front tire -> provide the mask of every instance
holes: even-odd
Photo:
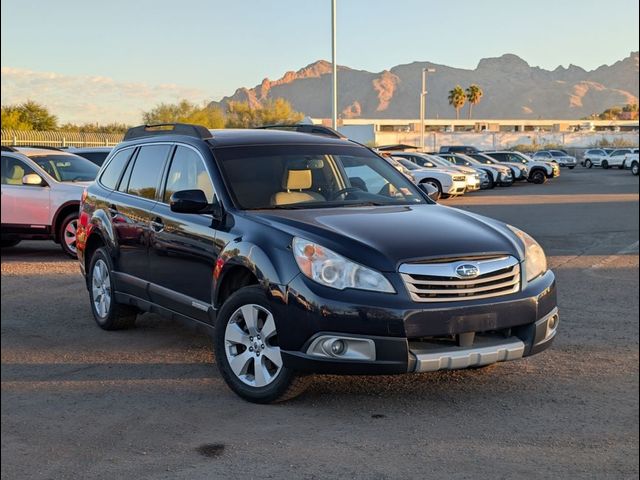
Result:
[[[60,224],[58,237],[60,242],[61,247],[64,253],[72,258],[77,258],[77,246],[76,239],[78,220],[78,212],[72,213],[66,216]]]
[[[235,292],[223,304],[217,317],[214,333],[214,348],[217,366],[223,378],[232,391],[247,401],[263,404],[286,401],[302,393],[308,385],[310,377],[301,376],[283,365],[279,346],[275,319],[265,292],[260,286],[246,286]]]
[[[117,303],[115,297],[115,288],[113,278],[113,265],[110,257],[105,248],[98,248],[92,256],[88,272],[87,280],[89,288],[90,303],[95,321],[103,330],[116,330],[129,328],[133,326],[137,316],[138,310],[131,306]]]
[[[602,168],[604,169],[608,169],[609,167],[608,161],[604,160],[603,160],[601,164]]]
[[[585,167],[591,169],[593,166],[593,164],[591,160],[589,159],[588,158],[585,162]]]
[[[640,168],[638,162],[634,162],[631,167],[631,171],[633,175],[638,176]]]
[[[532,183],[537,184],[543,184],[546,182],[547,178],[545,174],[545,173],[540,170],[535,170],[531,175],[531,179]]]
[[[431,185],[438,190],[438,198],[436,201],[442,198],[448,198],[448,196],[444,196],[443,194],[443,190],[441,185],[440,182],[434,179],[426,179],[421,182],[421,183],[425,184],[429,184]]]

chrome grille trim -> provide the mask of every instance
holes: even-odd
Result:
[[[521,271],[519,261],[511,255],[484,260],[470,260],[458,259],[452,262],[424,264],[402,264],[398,270],[413,301],[422,303],[429,302],[446,302],[474,300],[502,296],[518,292],[521,284]],[[476,265],[481,273],[476,277],[471,279],[460,278],[455,272],[458,266],[469,264]]]

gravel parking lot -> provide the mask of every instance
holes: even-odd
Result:
[[[46,242],[26,242],[2,253],[1,311],[2,411],[2,479],[140,478],[364,478],[638,478],[638,243],[639,227],[638,178],[625,171],[576,169],[544,185],[520,184],[442,202],[504,220],[532,234],[543,245],[558,278],[561,319],[559,336],[552,349],[536,357],[477,370],[387,377],[318,377],[313,387],[297,400],[265,407],[244,402],[226,388],[215,367],[207,335],[148,313],[140,317],[136,330],[101,332],[91,317],[87,294],[76,263],[65,258],[57,245]]]

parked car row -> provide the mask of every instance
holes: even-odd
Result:
[[[586,168],[600,167],[604,169],[614,168],[625,169],[630,169],[634,175],[638,175],[638,148],[622,148],[618,149],[604,148],[596,148],[587,150],[584,155],[582,163]]]
[[[498,186],[503,187],[511,186],[514,182],[527,181],[540,184],[560,175],[559,163],[553,161],[549,162],[533,159],[522,153],[509,151],[491,151],[481,152],[473,147],[451,146],[436,154],[407,151],[386,151],[382,154],[398,169],[404,173],[417,184],[430,184],[439,191],[439,195],[443,198],[456,196],[482,189],[490,189]]]

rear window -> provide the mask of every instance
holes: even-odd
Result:
[[[134,149],[131,148],[121,150],[114,155],[100,177],[100,183],[107,188],[113,190],[115,189],[123,169]]]

